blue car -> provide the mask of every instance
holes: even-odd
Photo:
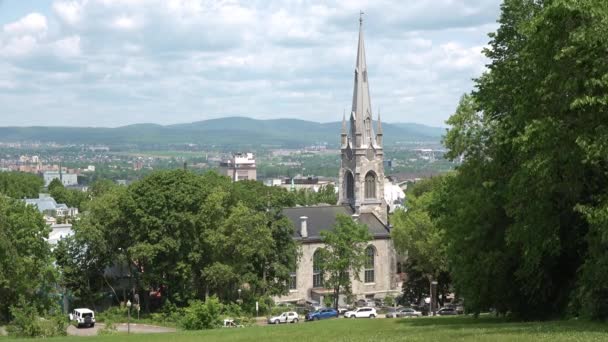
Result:
[[[306,321],[311,321],[323,319],[332,318],[338,317],[338,313],[335,309],[331,308],[323,308],[313,312],[307,313],[305,317]]]

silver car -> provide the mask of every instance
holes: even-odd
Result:
[[[298,313],[294,312],[283,312],[282,314],[277,316],[271,317],[267,320],[269,324],[292,323],[298,323],[299,319]]]

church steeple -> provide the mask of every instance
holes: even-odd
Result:
[[[341,147],[344,148],[348,143],[348,139],[347,134],[348,136],[347,127],[345,113],[344,111],[343,113],[342,125],[341,138]]]
[[[386,203],[384,197],[384,177],[381,121],[378,116],[377,134],[374,133],[368,78],[363,31],[362,12],[359,21],[359,35],[354,80],[352,107],[350,115],[350,133],[346,133],[346,119],[344,113],[341,140],[341,165],[339,179],[340,188],[339,195],[339,204],[350,205],[357,214],[373,214],[383,223],[387,223]]]
[[[351,137],[355,147],[359,147],[368,145],[373,137],[371,102],[370,98],[364,39],[363,30],[363,13],[361,11],[359,21],[359,34],[357,54],[354,81],[351,118]]]
[[[377,128],[376,141],[376,145],[380,147],[382,146],[383,142],[382,136],[383,138],[383,132],[381,120],[380,111],[378,110]]]

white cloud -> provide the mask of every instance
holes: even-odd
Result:
[[[54,47],[54,51],[57,56],[66,58],[79,56],[81,54],[80,41],[80,36],[76,35],[61,39],[53,43]]]
[[[143,25],[143,20],[139,18],[126,16],[123,15],[118,17],[113,20],[111,26],[114,28],[121,30],[130,31],[139,29],[144,26]]]
[[[6,24],[3,27],[3,33],[10,35],[25,35],[27,34],[41,36],[45,34],[48,28],[47,23],[46,17],[44,15],[37,13],[31,13],[15,22]]]
[[[0,101],[18,115],[0,118],[0,124],[48,124],[45,120],[55,114],[53,124],[117,126],[141,121],[163,123],[187,122],[228,115],[244,115],[258,117],[296,117],[319,121],[339,120],[343,109],[349,106],[356,49],[359,10],[365,10],[365,34],[371,93],[375,109],[381,107],[385,121],[411,121],[440,125],[453,110],[461,94],[472,89],[471,79],[483,71],[485,60],[480,52],[487,40],[486,32],[494,29],[500,0],[393,0],[324,1],[166,0],[55,0],[48,18],[39,13],[31,13],[12,23],[0,23],[0,56],[7,57],[0,65],[0,79],[6,79],[0,87]],[[70,108],[58,99],[70,98]],[[138,116],[125,116],[126,111]]]
[[[82,12],[83,4],[78,1],[60,1],[53,3],[53,9],[57,16],[64,22],[70,25],[75,25],[80,23],[82,16]]]

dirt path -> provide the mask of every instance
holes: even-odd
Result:
[[[164,327],[145,324],[140,324],[130,323],[130,333],[163,333],[174,332],[177,330],[174,328]],[[106,326],[102,323],[96,323],[94,327],[90,328],[77,328],[71,325],[67,329],[68,335],[81,336],[93,336],[97,335],[98,331]],[[128,332],[128,327],[126,323],[123,323],[115,325],[118,332]]]

